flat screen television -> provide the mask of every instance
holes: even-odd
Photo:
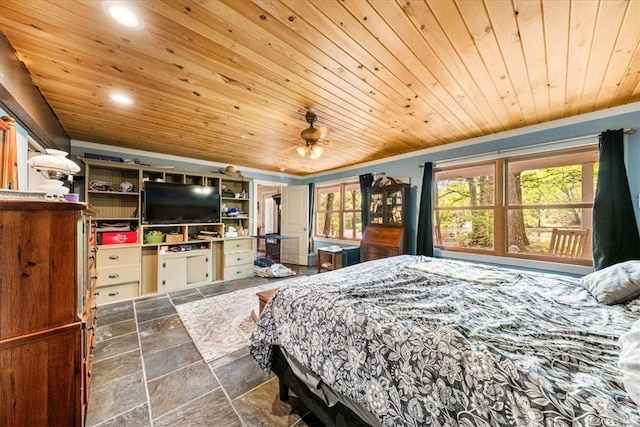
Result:
[[[143,207],[144,221],[148,223],[164,224],[205,223],[215,223],[220,222],[220,197],[218,188],[198,185],[152,182],[146,182],[143,194]]]

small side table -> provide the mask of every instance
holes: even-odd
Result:
[[[317,260],[317,272],[320,273],[322,268],[326,268],[330,270],[338,269],[342,267],[342,248],[338,247],[325,247],[316,249],[318,253]]]

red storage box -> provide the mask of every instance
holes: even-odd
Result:
[[[125,231],[121,232],[102,232],[101,244],[105,245],[112,244],[118,244],[137,243],[137,231]]]

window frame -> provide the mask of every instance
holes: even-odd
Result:
[[[350,180],[348,181],[331,183],[320,186],[316,185],[314,191],[313,234],[314,238],[325,239],[343,240],[348,241],[361,241],[361,237],[350,237],[345,237],[345,223],[344,218],[345,214],[354,214],[356,219],[361,218],[362,206],[354,206],[354,209],[345,209],[345,203],[347,191],[347,187],[356,186],[357,192],[361,193],[359,180]],[[320,234],[317,226],[320,215],[326,215],[328,211],[331,214],[338,214],[339,231],[338,236],[327,236]],[[324,210],[319,202],[321,193],[331,193],[329,192],[339,193],[339,205],[338,209]],[[361,236],[363,231],[361,225],[359,232]],[[363,196],[360,194],[361,200]]]
[[[488,159],[476,162],[434,168],[434,180],[437,189],[438,180],[435,174],[459,171],[490,166],[494,167],[494,201],[493,205],[461,207],[457,206],[441,208],[438,204],[438,193],[434,194],[434,242],[438,242],[437,229],[439,211],[473,209],[486,209],[493,210],[493,249],[472,248],[459,246],[454,246],[436,243],[434,246],[446,251],[485,255],[539,261],[588,266],[592,266],[592,259],[576,259],[562,258],[541,254],[531,254],[508,252],[508,212],[517,209],[541,209],[568,208],[589,209],[592,216],[593,204],[593,196],[590,202],[584,202],[585,193],[583,188],[582,202],[573,202],[553,204],[511,204],[508,199],[509,190],[508,186],[509,176],[508,165],[516,162],[533,161],[544,162],[545,159],[561,156],[587,154],[597,150],[597,144],[591,143],[578,147],[552,150],[548,151]],[[595,187],[593,169],[591,169],[591,179],[586,190],[592,197],[595,193]],[[589,182],[584,180],[585,174],[583,169],[581,182]]]

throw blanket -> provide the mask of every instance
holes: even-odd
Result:
[[[296,272],[287,267],[282,264],[275,263],[268,267],[259,267],[254,265],[254,274],[261,277],[286,277],[296,275]]]
[[[448,278],[481,284],[492,285],[496,285],[513,282],[521,277],[521,273],[509,270],[499,270],[487,266],[461,262],[430,259],[427,261],[406,266],[406,268],[418,271],[437,275]]]
[[[639,300],[615,306],[600,305],[575,279],[559,276],[526,273],[501,285],[472,283],[406,268],[422,262],[438,262],[421,256],[400,256],[373,261],[318,275],[287,279],[261,315],[250,341],[250,352],[259,365],[266,370],[270,368],[272,345],[280,345],[300,363],[319,375],[322,381],[343,395],[357,402],[377,417],[384,426],[448,425],[481,426],[547,426],[640,425],[640,416],[635,405],[624,390],[617,364],[619,355],[618,339],[640,315]],[[503,274],[506,270],[495,268],[496,273]]]
[[[620,369],[625,387],[629,395],[636,403],[640,410],[640,320],[637,320],[632,326],[631,330],[623,335],[619,339],[621,350],[619,362]]]

